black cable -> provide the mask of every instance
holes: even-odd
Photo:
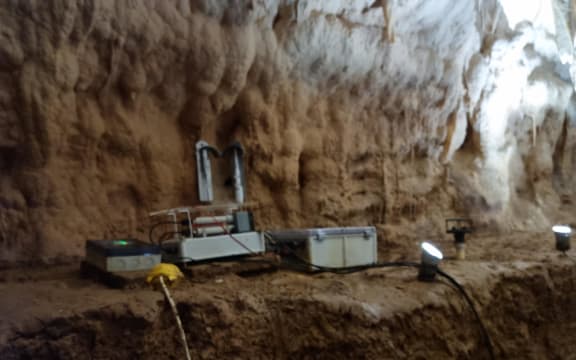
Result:
[[[341,274],[339,275],[349,274],[374,268],[397,267],[412,267],[419,268],[421,264],[413,262],[387,262],[362,265],[344,268],[322,266],[311,263],[298,256],[295,252],[291,251],[290,257],[296,260],[299,263],[288,263],[284,262],[278,263],[274,261],[265,259],[259,259],[258,262],[267,263],[277,267],[309,273],[315,269],[315,272]],[[255,262],[254,259],[247,258],[240,260],[244,262]]]
[[[321,272],[325,272],[339,274],[348,274],[357,272],[362,271],[373,268],[400,267],[414,267],[419,268],[421,264],[413,262],[388,262],[369,264],[343,268],[331,267],[317,265],[309,262],[293,254],[292,255],[295,259],[309,268],[315,269]]]
[[[311,269],[315,269],[321,272],[325,272],[339,274],[348,274],[374,268],[399,267],[409,267],[420,268],[421,264],[416,262],[410,262],[402,261],[377,263],[365,265],[343,268],[330,267],[317,265],[307,261],[298,256],[293,250],[291,253],[292,257],[298,261],[304,267],[293,264],[282,263],[278,264],[272,261],[262,259],[260,262],[269,263],[275,266],[280,265],[280,266],[295,269],[296,267],[299,271],[310,272]],[[484,341],[487,347],[491,360],[495,359],[493,347],[491,339],[471,299],[462,286],[451,276],[439,269],[438,274],[446,279],[460,292],[471,309],[480,327]],[[230,237],[244,247],[244,245],[227,232]],[[225,226],[221,226],[226,230]],[[249,253],[253,253],[250,249]]]
[[[226,228],[225,224],[217,221],[215,223],[219,225],[224,231],[226,235],[227,235],[235,242],[247,251],[250,255],[255,256],[259,256],[260,254],[255,252],[244,244],[234,236],[232,234],[229,230],[230,229]],[[214,220],[216,220],[215,216],[214,218],[213,216]]]
[[[162,254],[163,258],[163,260],[174,264],[193,265],[199,262],[198,261],[198,260],[188,257],[183,257],[175,255],[166,254]]]
[[[494,351],[491,339],[487,330],[472,301],[472,300],[463,287],[452,277],[443,271],[438,269],[437,273],[444,278],[448,280],[450,284],[454,286],[462,295],[472,311],[480,327],[481,333],[489,354],[490,359],[494,360],[495,358]]]
[[[303,265],[305,265],[305,269],[309,272],[311,268],[321,272],[333,273],[338,274],[348,274],[356,272],[362,271],[373,268],[396,267],[417,267],[421,266],[417,263],[409,262],[389,262],[369,264],[343,268],[323,266],[317,265],[309,262],[296,255],[293,251],[291,254],[291,256]]]
[[[159,245],[161,252],[163,257],[172,261],[177,260],[175,261],[184,262],[189,261],[195,263],[199,262],[195,259],[190,257],[184,257],[172,254],[165,252],[164,242],[170,239],[165,238],[169,235],[177,235],[182,234],[179,232],[171,231],[163,233],[160,237],[158,245]]]
[[[160,247],[162,247],[163,243],[168,240],[170,240],[169,236],[177,235],[181,235],[181,232],[177,231],[168,231],[168,232],[161,233],[163,234],[158,238],[158,242],[157,242]]]
[[[420,268],[421,264],[416,262],[407,262],[403,261],[397,262],[386,262],[360,266],[345,268],[336,268],[316,265],[309,262],[292,253],[292,256],[298,261],[306,267],[297,269],[302,270],[309,273],[311,268],[318,270],[321,272],[326,272],[338,274],[348,274],[374,268],[399,267],[409,267]],[[492,342],[488,332],[472,301],[472,300],[463,287],[451,276],[439,269],[438,270],[438,274],[448,280],[462,295],[472,311],[480,327],[483,339],[489,353],[490,359],[494,360],[495,358]],[[297,264],[289,264],[283,263],[284,267],[290,267]]]
[[[149,234],[149,242],[153,244],[157,244],[158,246],[158,243],[154,241],[153,237],[152,239],[153,232],[158,226],[163,225],[170,225],[179,224],[178,222],[172,221],[162,221],[164,222],[159,222],[154,224],[150,227]]]
[[[421,264],[414,262],[407,262],[403,261],[395,262],[387,262],[364,265],[345,268],[339,268],[316,265],[303,259],[292,252],[292,257],[305,266],[297,269],[302,270],[309,273],[311,269],[315,269],[321,272],[325,272],[339,274],[348,274],[374,268],[399,267],[411,267],[420,268]],[[488,332],[471,299],[463,287],[451,276],[439,269],[438,270],[438,274],[448,280],[462,295],[472,311],[479,325],[485,343],[491,359],[495,359],[492,342]],[[285,267],[294,267],[295,264],[280,263]],[[270,263],[274,265],[278,265],[271,261],[262,260],[262,262]]]

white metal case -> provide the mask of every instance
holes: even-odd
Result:
[[[377,262],[377,236],[375,227],[346,227],[342,228],[322,228],[295,230],[285,230],[269,232],[269,235],[276,241],[280,243],[286,243],[297,244],[297,255],[304,258],[307,262],[317,266],[340,268],[368,265],[373,264]]]
[[[243,255],[259,254],[265,252],[265,246],[262,234],[257,232],[249,232],[245,233],[228,234],[202,237],[186,238],[177,242],[179,256],[181,261],[185,262],[190,261],[197,261]]]

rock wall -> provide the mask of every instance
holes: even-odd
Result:
[[[221,148],[237,139],[246,147],[248,192],[259,227],[314,226],[382,224],[386,236],[416,224],[417,232],[432,234],[440,230],[444,216],[472,215],[478,224],[505,228],[538,228],[559,220],[559,206],[572,202],[576,186],[571,176],[576,166],[576,151],[570,66],[562,65],[554,31],[533,20],[512,25],[498,1],[347,0],[333,1],[230,0],[150,1],[59,0],[13,1],[0,2],[0,260],[10,263],[37,258],[51,259],[82,254],[84,239],[117,236],[144,236],[148,211],[197,203],[194,145],[201,138]],[[222,180],[217,187],[225,194]]]

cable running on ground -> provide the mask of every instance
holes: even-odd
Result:
[[[462,285],[457,282],[454,278],[438,268],[438,274],[444,278],[459,291],[464,298],[466,302],[469,306],[473,313],[475,318],[479,324],[483,339],[488,350],[490,359],[494,360],[495,358],[492,342],[489,334],[479,314],[476,309],[472,300],[465,290]]]

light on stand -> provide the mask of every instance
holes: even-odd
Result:
[[[434,280],[438,269],[438,265],[443,258],[443,253],[433,245],[427,242],[423,242],[421,245],[422,252],[421,255],[421,263],[418,276],[418,280],[429,282]]]
[[[466,257],[466,252],[465,235],[472,232],[472,222],[470,219],[460,218],[454,218],[452,219],[446,219],[446,232],[453,234],[456,251],[456,258],[459,260],[464,260]]]
[[[570,245],[571,227],[564,225],[556,225],[552,227],[552,231],[554,232],[556,240],[556,249],[563,252],[570,250]]]

